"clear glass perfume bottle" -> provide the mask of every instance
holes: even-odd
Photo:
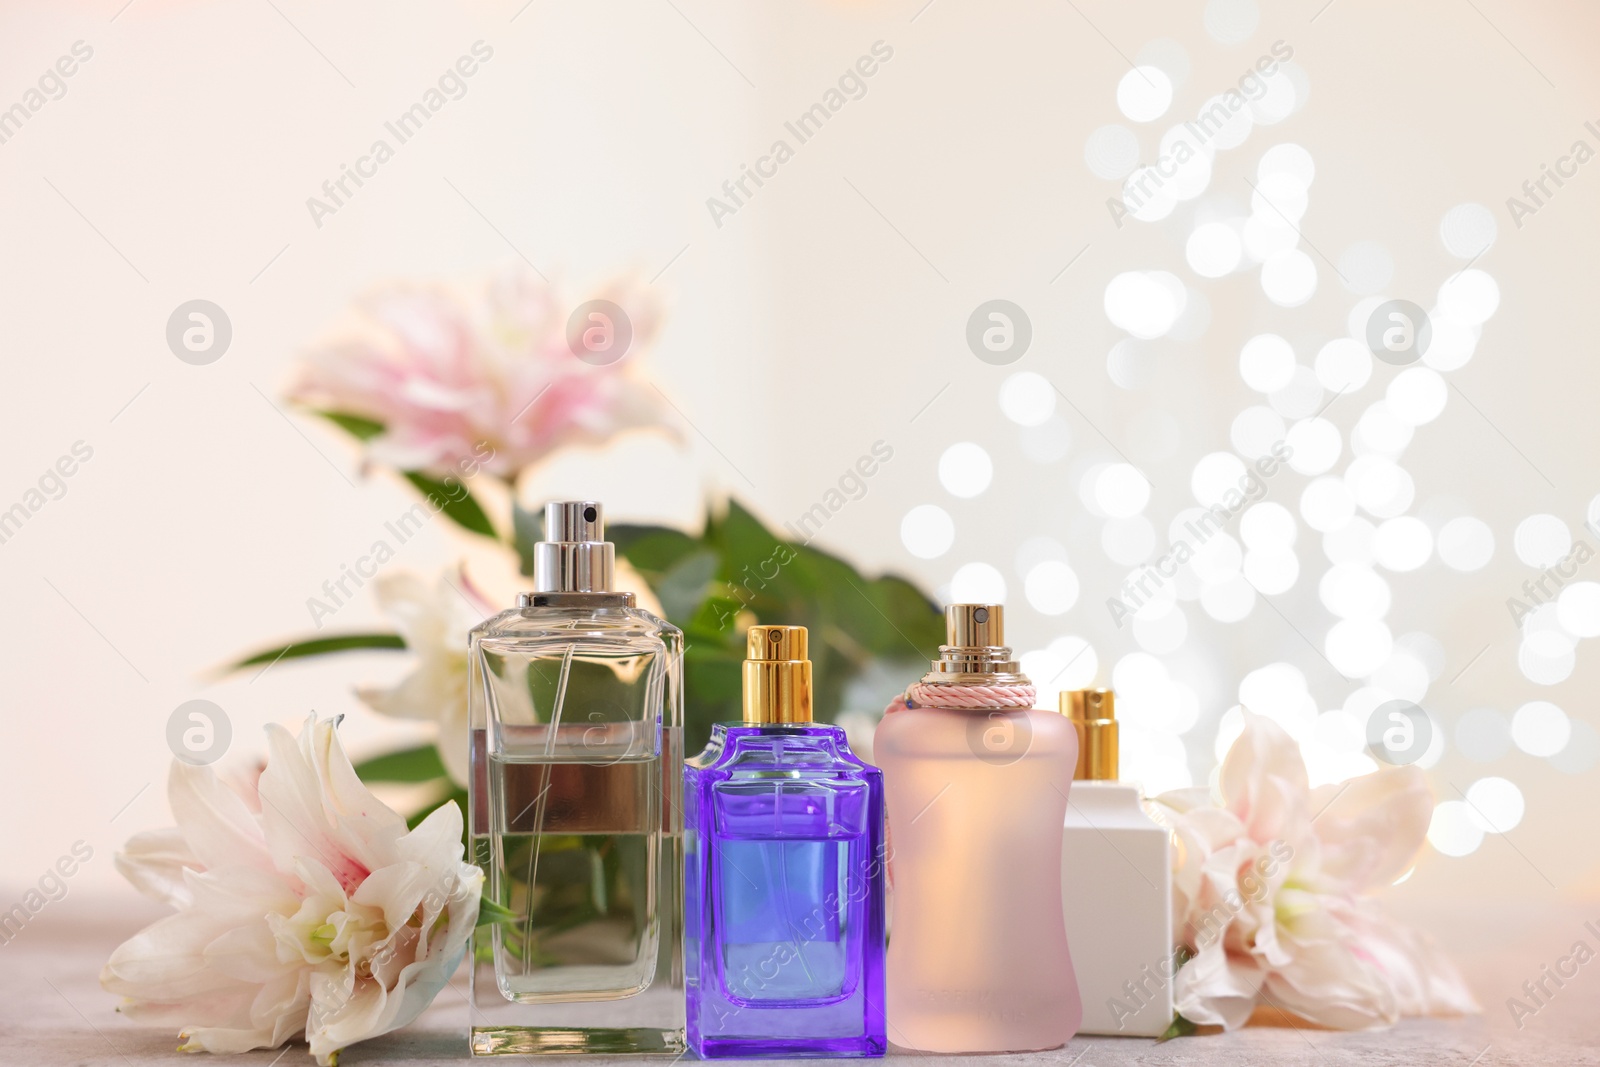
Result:
[[[909,693],[913,706],[885,715],[875,733],[874,756],[884,774],[893,865],[892,933],[887,960],[887,1022],[896,1045],[929,1052],[993,1052],[1042,1050],[1062,1046],[1077,1029],[1081,1009],[1062,914],[1060,840],[1077,753],[1076,733],[1058,713],[1005,705],[1007,700],[1032,702],[1033,688],[1004,643],[1002,606],[969,604],[946,607],[947,640],[930,672]]]
[[[1062,876],[1064,916],[1083,1007],[1082,1033],[1161,1037],[1174,1017],[1173,977],[1178,965],[1172,938],[1170,834],[1146,813],[1138,786],[1119,780],[1119,736],[1114,693],[1108,688],[1062,692],[1060,709],[1078,733],[1080,756],[1063,831]]]
[[[881,772],[854,756],[840,727],[812,723],[811,665],[807,657],[807,632],[803,627],[755,626],[748,631],[748,658],[744,665],[744,724],[716,726],[706,751],[688,761],[685,777],[685,903],[689,1044],[699,1057],[863,1057],[883,1055],[887,1047],[884,1008],[884,810]]]
[[[472,631],[469,650],[470,824],[472,856],[486,873],[484,896],[512,913],[512,920],[478,928],[473,943],[471,1045],[474,1054],[630,1054],[683,1052],[682,917],[681,901],[682,635],[676,628],[636,606],[633,594],[611,590],[614,550],[603,538],[603,515],[597,502],[550,503],[545,510],[545,537],[535,548],[534,591],[521,595],[518,607],[487,620]]]

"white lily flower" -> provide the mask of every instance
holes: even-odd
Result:
[[[1259,1007],[1286,1012],[1334,1029],[1374,1029],[1393,1025],[1403,1015],[1463,1015],[1481,1010],[1452,962],[1425,937],[1388,917],[1375,896],[1409,868],[1424,840],[1433,803],[1426,779],[1416,766],[1391,768],[1312,790],[1298,745],[1275,721],[1246,712],[1245,727],[1219,768],[1216,797],[1195,789],[1169,792],[1155,799],[1175,833],[1173,899],[1176,937],[1191,955],[1174,977],[1177,1012],[1190,1022],[1232,1029],[1244,1025]]]
[[[394,622],[416,664],[413,670],[394,687],[362,686],[356,690],[360,699],[374,710],[392,717],[435,722],[438,726],[436,745],[449,776],[460,786],[469,782],[467,710],[468,661],[467,648],[468,632],[493,611],[462,574],[455,583],[445,574],[432,585],[414,573],[399,572],[380,576],[374,584],[379,606]]]
[[[268,725],[269,759],[259,781],[259,812],[207,767],[173,761],[168,796],[178,827],[135,836],[116,865],[138,889],[177,910],[139,933],[115,950],[100,976],[103,987],[126,998],[121,1009],[132,1019],[180,1027],[184,1051],[231,1053],[276,1046],[303,1033],[318,1064],[329,1067],[347,1045],[394,1030],[414,1020],[442,989],[461,961],[478,913],[482,878],[479,868],[462,862],[462,814],[453,803],[437,809],[413,831],[361,783],[337,738],[333,723],[310,717],[297,740],[277,725]]]

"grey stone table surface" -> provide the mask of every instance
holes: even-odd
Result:
[[[1387,1067],[1402,1064],[1438,1064],[1480,1067],[1507,1065],[1600,1065],[1600,960],[1590,961],[1533,1015],[1514,1022],[1505,1002],[1581,940],[1600,948],[1584,922],[1600,927],[1600,903],[1588,904],[1433,904],[1414,918],[1450,941],[1450,948],[1484,1007],[1484,1015],[1462,1019],[1410,1019],[1387,1031],[1356,1033],[1332,1032],[1303,1025],[1254,1025],[1232,1033],[1189,1037],[1159,1044],[1149,1040],[1079,1036],[1062,1049],[1034,1054],[966,1057],[928,1055],[891,1049],[891,1058],[901,1063],[973,1061],[998,1066],[1112,1067],[1151,1064]],[[146,1064],[203,1064],[205,1060],[176,1052],[175,1034],[136,1026],[114,1012],[116,999],[99,988],[98,969],[116,944],[158,914],[131,892],[120,896],[70,897],[48,905],[17,935],[0,946],[0,1066],[11,1067],[141,1067]],[[433,1065],[467,1063],[465,986],[458,981],[415,1023],[401,1031],[350,1048],[340,1056],[343,1067],[377,1064]],[[217,1061],[246,1067],[312,1063],[303,1042]]]

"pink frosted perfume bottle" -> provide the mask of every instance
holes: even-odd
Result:
[[[891,844],[892,898],[886,998],[889,1041],[904,1048],[933,1052],[1041,1051],[1063,1045],[1077,1030],[1082,1010],[1062,916],[1062,832],[1077,755],[1077,732],[1063,715],[1032,708],[1036,693],[1003,641],[1003,608],[998,605],[953,605],[946,608],[947,641],[927,676],[907,689],[907,708],[887,714],[876,730],[873,753],[884,774]]]

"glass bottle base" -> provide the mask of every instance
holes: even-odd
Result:
[[[574,1028],[507,1026],[474,1026],[471,1032],[470,1046],[473,1056],[521,1055],[682,1055],[687,1049],[683,1029],[633,1028]]]
[[[701,1059],[745,1058],[750,1059],[828,1058],[872,1058],[884,1056],[887,1048],[886,1042],[867,1037],[854,1038],[737,1039],[703,1039],[697,1052]]]

